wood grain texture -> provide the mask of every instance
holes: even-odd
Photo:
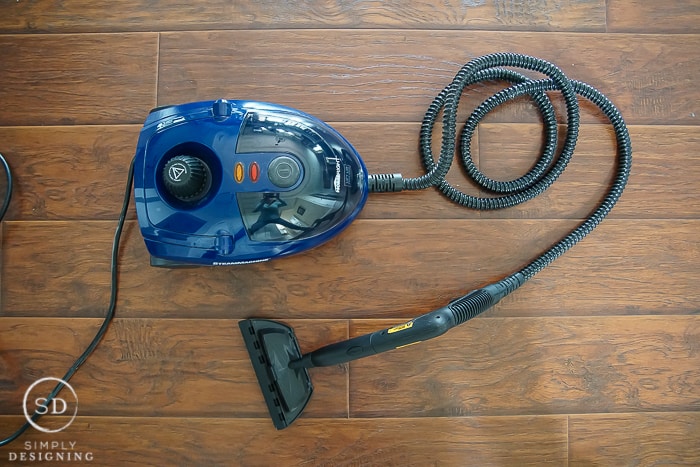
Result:
[[[0,139],[3,143],[3,154],[16,173],[31,175],[15,179],[14,197],[6,219],[28,220],[117,219],[122,203],[124,187],[129,163],[134,154],[141,125],[75,125],[71,126],[45,126],[0,127]],[[330,123],[352,141],[374,172],[399,170],[416,177],[422,170],[418,149],[419,123],[341,123]],[[479,217],[477,212],[472,213],[446,202],[436,193],[426,191],[414,197],[390,196],[370,200],[370,206],[363,211],[363,216],[384,218],[397,217]],[[461,174],[454,173],[454,179],[460,180]],[[0,185],[0,194],[4,193],[4,185]],[[0,176],[0,184],[5,184],[4,177]]]
[[[17,2],[6,5],[7,13],[0,18],[0,33],[72,32],[104,32],[227,29],[334,28],[371,28],[480,29],[546,31],[628,32],[697,33],[700,14],[697,3],[692,0],[675,0],[659,3],[640,0],[591,0],[575,2],[561,0],[550,2],[539,0],[524,3],[495,0],[462,2],[452,1],[439,3],[430,1],[413,2],[409,5],[397,1],[384,2],[365,0],[324,2],[309,0],[299,4],[281,4],[274,2],[256,2],[250,4],[220,0],[190,8],[164,1],[152,2],[147,10],[137,1],[122,1],[118,9],[111,3],[100,1],[71,0],[63,2],[58,6],[43,2]]]
[[[700,464],[700,412],[684,412],[686,413],[602,415],[575,415],[570,417],[569,426],[569,440],[570,446],[569,465],[573,467],[633,465],[638,466],[658,466],[662,465],[693,466]]]
[[[525,3],[498,0],[442,1],[424,0],[411,2],[368,0],[335,0],[331,1],[309,0],[291,3],[267,0],[256,2],[232,2],[224,0],[209,1],[200,5],[186,5],[165,1],[151,1],[145,9],[143,3],[135,0],[121,1],[118,8],[114,8],[113,3],[104,1],[68,0],[57,5],[40,2],[18,2],[6,5],[7,13],[0,20],[0,32],[76,32],[231,29],[329,28],[470,29],[601,31],[605,31],[605,2],[601,0],[557,0],[551,1],[535,0]]]
[[[700,360],[700,325],[696,317],[605,317],[502,319],[475,319],[437,339],[375,357],[350,363],[350,417],[405,416],[446,417],[472,415],[553,414],[609,412],[699,410],[700,406],[700,374],[697,370]],[[352,320],[350,332],[352,336],[395,325],[395,321],[375,321]]]
[[[3,65],[0,69],[0,99],[3,103],[3,110],[0,114],[0,125],[94,124],[115,123],[140,123],[155,102],[157,35],[143,33],[115,35],[99,34],[81,36],[73,35],[30,36],[24,35],[0,35],[0,48],[3,52]]]
[[[636,31],[670,33],[695,33],[700,32],[700,4],[694,0],[675,0],[667,2],[651,2],[643,0],[608,0],[607,5],[607,18],[608,32],[623,32]]]
[[[441,307],[447,302],[523,266],[574,226],[571,221],[484,220],[444,220],[436,230],[432,221],[357,221],[345,233],[309,254],[299,255],[280,261],[227,268],[168,270],[149,267],[145,247],[134,222],[127,226],[121,264],[119,316],[126,317],[230,318],[258,317],[299,318],[369,318],[413,316]],[[696,282],[699,250],[697,241],[698,221],[660,221],[636,222],[607,220],[595,233],[490,311],[487,316],[528,316],[697,313],[699,300]],[[103,316],[109,293],[109,253],[114,227],[112,222],[57,222],[7,222],[3,242],[5,276],[24,280],[3,282],[4,313],[9,316]]]
[[[14,172],[23,175],[16,178],[13,194],[13,200],[6,219],[46,220],[51,219],[117,219],[121,208],[129,164],[134,154],[141,126],[85,126],[76,126],[24,127],[0,127],[0,138],[3,142],[3,151]]]
[[[633,155],[632,172],[623,196],[610,215],[614,218],[643,219],[683,218],[696,219],[700,216],[700,165],[698,161],[700,150],[700,126],[629,126]],[[481,218],[531,218],[586,217],[601,200],[614,175],[616,149],[614,133],[608,125],[585,125],[580,128],[578,142],[572,159],[563,175],[545,193],[522,205],[502,210],[481,213]],[[484,124],[479,129],[479,145],[480,169],[487,175],[499,180],[509,180],[517,178],[528,172],[543,149],[542,129],[540,125],[514,124]]]
[[[469,418],[346,420],[331,419],[303,420],[283,431],[275,431],[268,420],[201,418],[114,418],[78,417],[68,430],[55,435],[55,439],[67,443],[79,439],[76,449],[94,453],[94,464],[107,466],[142,465],[233,465],[248,466],[291,465],[338,466],[376,465],[397,466],[434,464],[456,466],[474,463],[481,466],[563,465],[566,461],[566,417],[479,417]],[[6,460],[12,451],[24,451],[22,444],[0,448],[0,460]],[[0,423],[11,426],[20,423],[20,417],[0,417]],[[30,432],[25,438],[31,443],[45,438]],[[168,449],[154,449],[154,446],[168,446]]]
[[[557,63],[569,76],[597,87],[619,106],[629,124],[698,124],[700,93],[694,83],[700,64],[694,59],[699,36],[625,35],[467,31],[426,31],[287,30],[283,31],[227,31],[163,33],[161,37],[158,101],[160,105],[202,99],[226,97],[272,101],[299,108],[327,121],[420,121],[432,98],[449,84],[462,65],[477,56],[506,50],[534,55]],[[493,119],[506,122],[538,121],[535,110],[527,99],[520,99],[493,114]],[[476,86],[469,92],[477,104],[492,94],[494,88]],[[604,123],[600,115],[586,105],[581,118],[586,122]],[[456,48],[446,44],[469,44],[468,48]]]
[[[515,320],[502,318],[476,319],[439,339],[349,364],[311,370],[315,391],[304,417],[440,417],[486,415],[537,415],[574,413],[696,410],[700,407],[698,366],[700,331],[696,318],[687,316],[653,317],[528,318]],[[119,319],[115,321],[100,347],[71,382],[79,396],[81,415],[109,416],[268,417],[236,320]],[[0,318],[3,334],[3,350],[0,360],[4,373],[0,406],[2,413],[21,414],[21,400],[29,385],[40,377],[63,374],[77,355],[87,346],[101,320],[14,318]],[[347,337],[347,321],[290,320],[304,353]],[[349,335],[359,335],[396,324],[396,320],[352,320]]]
[[[167,318],[158,320],[116,319],[98,349],[71,381],[79,399],[80,414],[85,415],[117,416],[246,417],[265,418],[269,416],[236,320],[180,320]],[[0,414],[21,414],[23,396],[28,387],[39,378],[49,376],[60,377],[89,343],[102,321],[97,319],[49,318],[37,323],[34,319],[2,317],[0,323],[3,345],[0,355],[1,383]],[[347,365],[311,370],[315,390],[312,401],[304,412],[304,417],[347,418]],[[307,352],[327,343],[347,338],[348,326],[347,321],[307,320],[293,320],[287,323],[296,329],[302,351]]]
[[[0,140],[4,141],[3,153],[15,171],[32,175],[16,179],[13,202],[6,218],[18,220],[83,219],[116,219],[121,205],[127,169],[134,152],[140,125],[79,126],[52,127],[0,127]],[[614,138],[609,127],[601,125],[583,125],[574,158],[563,175],[549,190],[533,200],[512,208],[491,212],[472,211],[452,203],[432,189],[371,197],[360,216],[370,219],[409,218],[581,218],[587,215],[601,199],[611,178],[615,154]],[[700,188],[696,182],[700,177],[700,170],[697,160],[700,149],[700,128],[695,126],[630,126],[634,155],[633,171],[623,198],[610,216],[620,218],[697,218],[700,214]],[[401,172],[406,178],[424,174],[418,150],[419,123],[389,123],[340,122],[331,124],[353,143],[372,173]],[[477,142],[472,148],[473,159],[488,176],[503,180],[517,178],[528,170],[540,153],[542,142],[541,126],[534,124],[487,124],[479,126]],[[456,160],[447,180],[471,194],[485,195],[470,185]]]

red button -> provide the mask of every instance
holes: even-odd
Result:
[[[252,162],[249,167],[249,176],[252,182],[257,182],[259,178],[260,174],[260,169],[259,165],[255,162]]]

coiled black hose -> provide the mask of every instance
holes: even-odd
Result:
[[[499,299],[515,290],[586,236],[606,217],[621,195],[629,177],[632,154],[630,137],[622,116],[614,104],[599,91],[587,84],[567,78],[558,67],[542,59],[514,53],[497,53],[476,58],[465,65],[446,88],[436,97],[425,114],[420,133],[420,147],[426,174],[419,177],[405,179],[399,174],[370,175],[370,190],[377,192],[386,191],[417,190],[435,186],[452,201],[466,207],[482,210],[500,209],[520,204],[544,192],[562,173],[573,155],[579,131],[579,110],[577,95],[584,97],[596,105],[609,120],[616,134],[617,146],[617,174],[608,192],[601,203],[586,220],[567,235],[520,270],[495,285],[503,291]],[[538,106],[544,121],[546,143],[542,154],[535,166],[526,174],[515,180],[504,182],[492,180],[478,170],[471,158],[470,143],[476,127],[486,114],[499,105],[526,94],[530,95]],[[462,161],[468,174],[476,184],[494,194],[494,197],[475,197],[459,191],[445,180],[455,152],[457,133],[456,115],[459,101],[465,87],[486,80],[504,80],[514,84],[489,98],[476,108],[465,123],[460,139],[460,152]],[[559,154],[555,157],[558,140],[557,120],[554,109],[545,91],[560,91],[566,105],[566,138]],[[442,109],[443,124],[440,154],[436,163],[432,150],[432,136],[434,125]],[[521,74],[503,67],[519,68],[543,73],[548,79],[532,80]]]

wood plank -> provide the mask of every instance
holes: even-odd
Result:
[[[145,248],[135,222],[126,227],[120,272],[119,317],[235,318],[258,317],[296,318],[409,317],[443,306],[450,300],[519,269],[573,227],[572,221],[495,220],[444,220],[437,229],[433,221],[359,220],[341,235],[311,252],[275,261],[235,267],[170,270],[149,267]],[[643,221],[607,220],[588,238],[491,310],[487,316],[524,316],[654,314],[684,314],[697,312],[698,221]],[[56,222],[7,222],[2,245],[5,278],[23,278],[3,282],[4,313],[9,316],[103,316],[109,294],[109,255],[115,222],[76,221]]]
[[[660,465],[691,466],[700,464],[700,412],[687,412],[685,413],[598,415],[570,415],[569,430],[569,465],[581,467],[594,465],[599,466],[611,466],[630,465],[633,460],[635,466],[656,466]]]
[[[17,2],[6,6],[7,12],[0,20],[0,32],[69,32],[240,29],[319,28],[473,29],[605,31],[605,2],[601,0],[585,0],[573,2],[565,0],[543,1],[528,5],[500,0],[438,2],[423,0],[409,3],[362,0],[327,1],[313,0],[305,1],[303,5],[283,3],[210,1],[195,8],[187,8],[165,1],[151,2],[146,9],[141,2],[131,0],[120,2],[120,9],[105,1],[65,1],[58,7],[31,2]]]
[[[80,219],[116,219],[121,205],[127,168],[134,151],[140,126],[79,126],[56,127],[0,127],[0,140],[5,141],[3,151],[14,171],[15,187],[13,202],[7,218],[19,220]],[[608,126],[583,125],[576,151],[570,166],[552,188],[536,199],[510,209],[481,213],[453,204],[433,189],[411,192],[372,195],[361,215],[365,218],[582,218],[591,211],[605,191],[614,162],[614,139]],[[700,164],[696,161],[700,150],[700,128],[693,126],[630,126],[634,154],[633,173],[621,202],[613,211],[612,218],[700,218],[700,203],[696,180],[700,178]],[[407,178],[423,174],[418,147],[419,123],[386,123],[340,122],[331,124],[354,144],[372,173],[402,173]],[[542,139],[541,126],[530,124],[487,124],[480,126],[478,133],[484,140],[483,149],[477,143],[472,146],[473,158],[486,174],[498,179],[517,178],[526,172],[539,154]],[[480,190],[471,188],[456,160],[447,179],[468,193],[478,195]],[[482,151],[484,162],[478,163]]]
[[[306,419],[283,431],[275,431],[267,420],[203,418],[100,418],[79,416],[67,430],[51,436],[51,440],[68,442],[77,440],[76,450],[93,453],[95,464],[107,466],[140,465],[232,465],[250,466],[273,465],[329,465],[337,466],[368,465],[462,465],[466,462],[482,466],[562,465],[566,463],[566,419],[562,417],[484,417],[449,419],[360,420]],[[9,452],[25,450],[20,440],[15,444],[0,448],[0,459],[8,459]],[[32,431],[21,439],[33,443],[48,439],[46,435]],[[15,426],[21,418],[0,417],[0,423]]]
[[[517,293],[505,298],[493,314],[522,316],[543,314],[560,315],[661,314],[684,314],[697,312],[699,302],[693,284],[697,275],[697,264],[700,244],[693,233],[698,227],[694,221],[621,221],[608,219],[587,238],[535,277]],[[523,235],[537,235],[526,230]]]
[[[627,35],[469,31],[437,31],[345,30],[339,31],[284,30],[280,31],[231,31],[162,33],[158,104],[224,97],[272,101],[302,109],[327,121],[419,121],[435,95],[450,83],[461,66],[473,57],[504,50],[540,56],[559,65],[572,78],[584,81],[602,90],[620,109],[629,124],[697,124],[699,92],[693,84],[700,65],[693,59],[699,36]],[[527,99],[521,99],[492,115],[494,120],[510,122],[537,121],[538,117]],[[481,102],[493,92],[493,86],[475,86],[470,91],[470,104]],[[602,117],[587,104],[582,113],[583,121],[599,123]],[[469,53],[461,54],[445,44],[469,44]]]
[[[700,6],[696,0],[675,0],[663,2],[650,2],[642,0],[608,0],[607,5],[607,23],[609,32],[629,32],[633,31],[649,33],[695,33],[700,32]]]
[[[114,35],[104,34],[82,35],[0,35],[0,48],[3,52],[3,65],[0,69],[0,99],[3,103],[0,125],[96,124],[141,122],[143,117],[155,103],[158,36],[152,33]]]
[[[700,127],[688,126],[631,126],[629,130],[633,149],[633,163],[629,183],[619,203],[612,211],[611,217],[636,219],[653,218],[700,218],[700,186],[696,183],[700,176]],[[551,188],[534,200],[512,208],[482,213],[482,217],[505,218],[522,217],[526,218],[541,217],[586,217],[601,200],[614,175],[616,145],[611,126],[585,125],[581,127],[574,157],[564,173]],[[481,171],[498,180],[511,180],[526,174],[542,150],[542,129],[540,125],[517,124],[484,124],[479,129],[480,142],[479,151]]]
[[[120,210],[129,162],[133,157],[141,125],[78,125],[39,127],[34,126],[12,127],[0,127],[0,140],[4,141],[3,152],[12,168],[15,180],[14,196],[7,219],[25,220],[90,219],[117,219]],[[422,170],[417,145],[419,123],[340,123],[333,125],[354,143],[374,172],[404,171],[409,176],[418,176]],[[465,216],[478,217],[478,213],[471,213],[445,202],[438,193],[421,192],[421,202],[413,198],[390,196],[382,197],[380,202],[370,204],[372,208],[365,211],[371,217],[452,217]]]
[[[603,317],[503,319],[475,319],[439,338],[403,349],[350,363],[350,417],[449,417],[473,415],[551,414],[612,412],[695,411],[700,410],[700,374],[697,370],[700,360],[700,321],[695,316],[669,316],[665,317]],[[393,325],[397,321],[352,320],[350,335],[355,336]]]
[[[268,412],[236,320],[116,319],[98,348],[70,382],[78,395],[80,415],[138,416],[241,417],[269,418]],[[33,382],[42,377],[61,377],[94,337],[101,320],[91,319],[54,318],[42,319],[2,317],[0,321],[2,336],[0,400],[0,414],[21,414],[24,393]],[[303,417],[347,417],[347,365],[311,370],[315,390],[312,399],[304,413]],[[302,351],[307,352],[325,343],[347,339],[347,321],[309,320],[293,320],[288,323],[296,329]]]
[[[12,203],[7,218],[40,220],[55,219],[117,219],[121,208],[129,164],[133,156],[141,126],[80,126],[43,127],[0,127],[0,138],[3,142],[8,161],[12,168],[15,184]]]

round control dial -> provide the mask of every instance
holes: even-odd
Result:
[[[162,174],[162,181],[168,193],[178,200],[187,203],[194,203],[204,198],[211,187],[211,171],[207,164],[200,158],[188,155],[179,155],[172,158],[165,164]]]
[[[274,159],[273,159],[268,168],[268,177],[271,182],[278,187],[283,188],[288,188],[296,184],[301,176],[301,168],[296,160],[288,156],[280,156]]]

